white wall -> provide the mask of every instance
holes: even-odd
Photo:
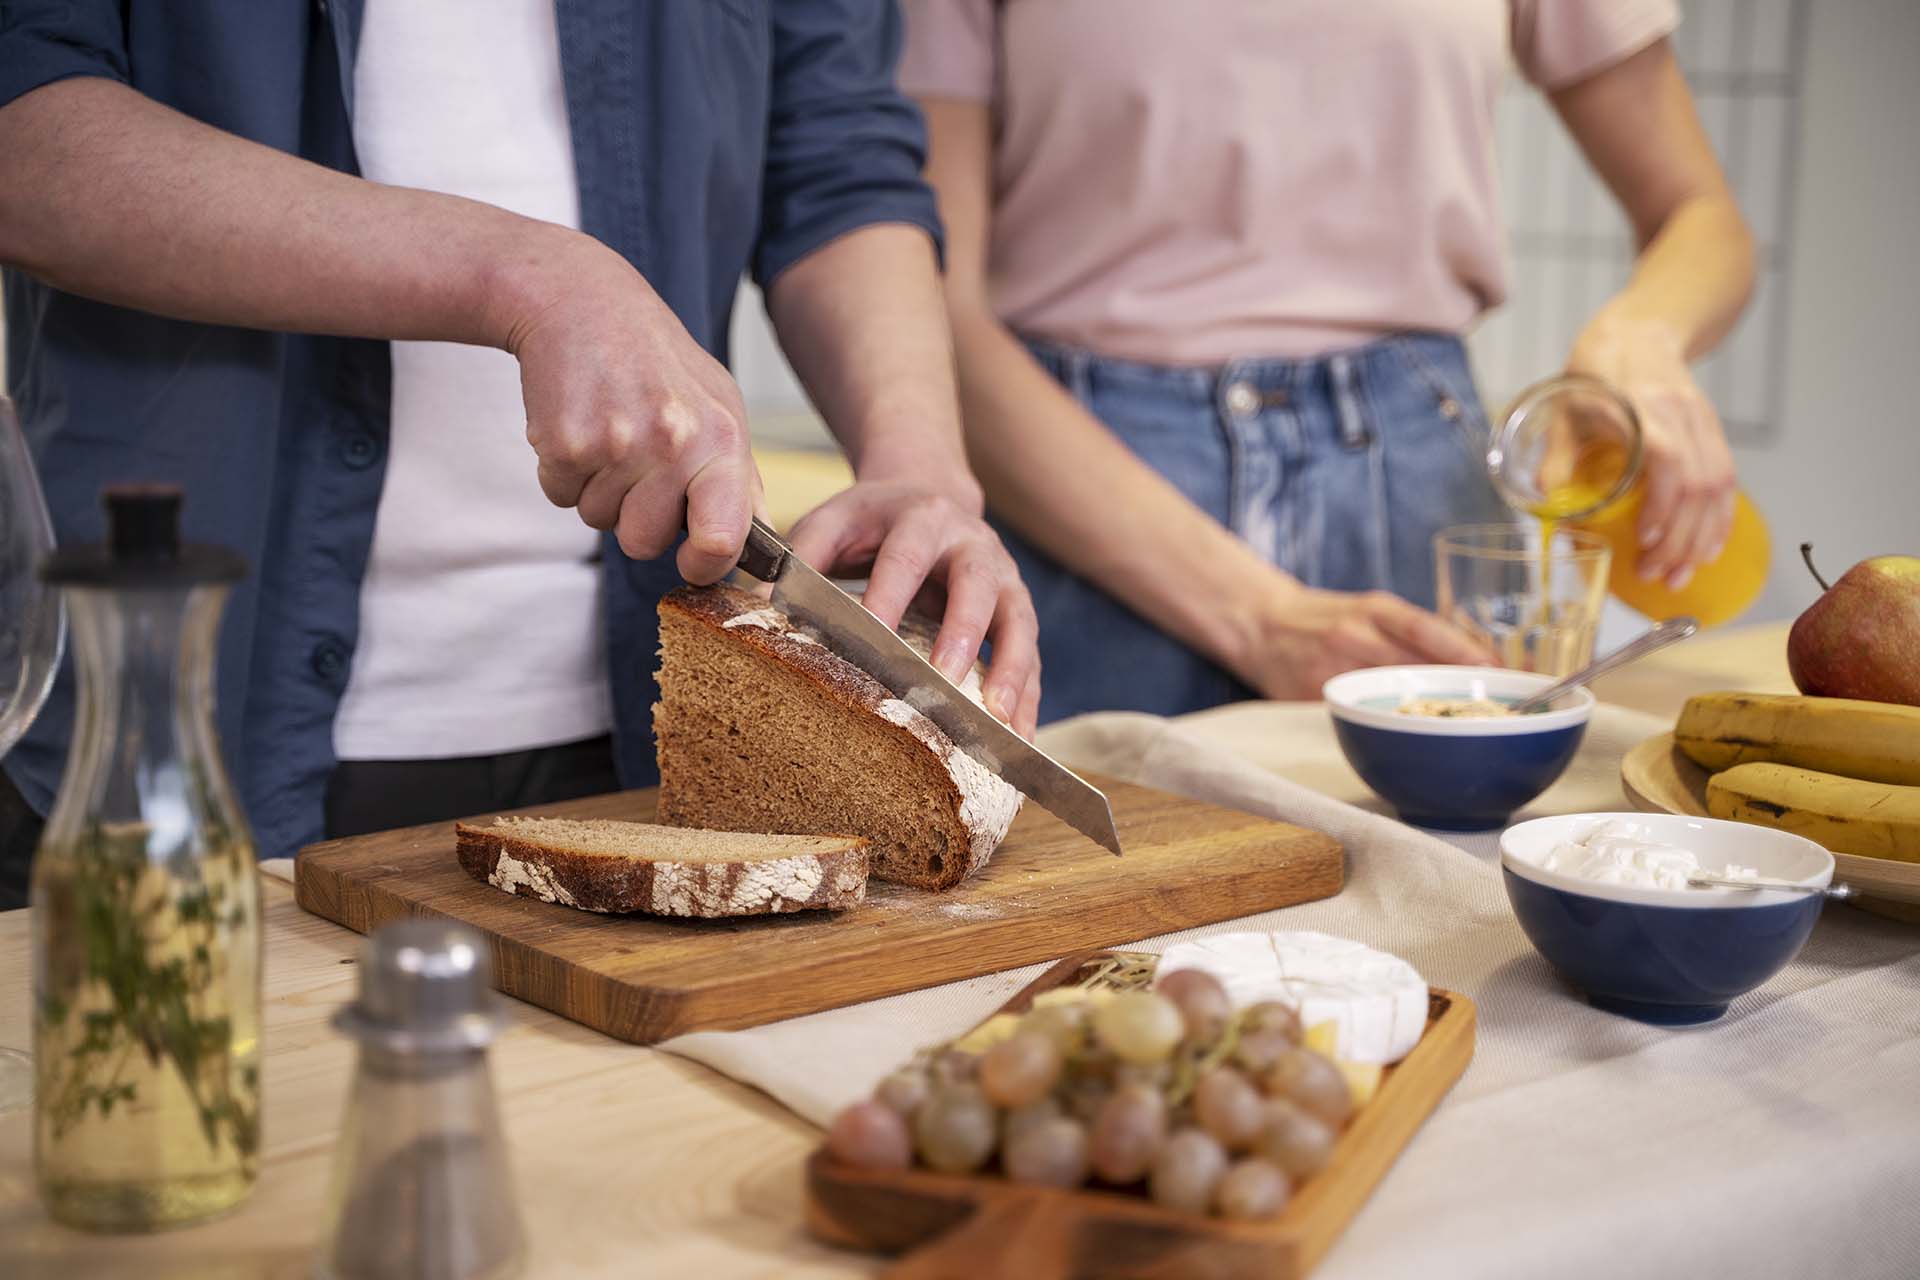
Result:
[[[732,367],[747,402],[756,442],[774,446],[832,448],[833,444],[780,351],[766,317],[761,294],[751,283],[743,283],[738,293],[730,334]]]
[[[1785,403],[1777,439],[1766,447],[1737,450],[1743,483],[1769,519],[1775,536],[1775,571],[1756,616],[1787,617],[1811,602],[1818,590],[1799,565],[1798,542],[1814,541],[1822,569],[1831,578],[1862,557],[1893,552],[1920,554],[1920,163],[1920,3],[1910,0],[1813,0],[1805,67],[1788,325]]]

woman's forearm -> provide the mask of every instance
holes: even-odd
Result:
[[[1586,157],[1618,201],[1640,247],[1630,282],[1601,309],[1590,328],[1636,331],[1656,337],[1684,361],[1709,353],[1734,325],[1754,285],[1754,241],[1721,170],[1668,40],[1660,40],[1582,81],[1554,92],[1552,102]]]
[[[951,309],[969,454],[995,514],[1033,545],[1198,651],[1234,670],[1245,670],[1265,634],[1266,616],[1297,585],[1198,507],[1112,435],[1047,374],[1004,326],[981,306],[963,301]]]
[[[1752,235],[1732,198],[1719,194],[1694,196],[1674,210],[1638,257],[1631,279],[1594,317],[1595,326],[1656,326],[1666,332],[1688,360],[1697,360],[1712,350],[1735,325],[1753,289],[1754,255]]]

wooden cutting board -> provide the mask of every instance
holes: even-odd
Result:
[[[837,1162],[821,1148],[807,1164],[807,1220],[810,1233],[831,1244],[906,1255],[885,1275],[897,1280],[1301,1280],[1333,1245],[1401,1152],[1471,1062],[1476,1010],[1465,996],[1435,988],[1430,991],[1429,1023],[1410,1056],[1385,1072],[1378,1092],[1341,1133],[1329,1166],[1300,1186],[1279,1216],[1266,1222],[1234,1222],[1163,1210],[1138,1193],[1100,1189],[1063,1190],[1014,1184],[996,1176],[944,1175],[921,1168],[900,1171],[858,1169]],[[1004,1006],[1007,1012],[1025,1012],[1036,994],[1073,978],[1087,958],[1077,957],[1057,965]]]
[[[1330,896],[1343,886],[1343,849],[1327,835],[1261,817],[1112,780],[1096,779],[1109,796],[1126,856],[1118,859],[1033,804],[1027,804],[986,870],[951,891],[937,894],[873,882],[867,903],[850,911],[711,921],[597,915],[507,894],[469,876],[457,863],[451,822],[322,843],[303,850],[296,863],[296,897],[304,909],[362,932],[410,914],[460,919],[490,937],[499,989],[624,1040],[646,1044],[694,1030],[743,1028]],[[657,795],[651,788],[526,810],[549,816],[651,820]]]
[[[1676,747],[1673,733],[1660,733],[1640,743],[1626,754],[1621,765],[1622,786],[1631,804],[1642,812],[1663,812],[1700,817],[1711,817],[1707,805],[1708,771],[1692,761]],[[1877,914],[1911,923],[1920,923],[1920,864],[1835,852],[1836,879],[1852,885],[1862,896],[1852,904]]]

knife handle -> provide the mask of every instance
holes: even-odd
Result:
[[[738,567],[752,577],[763,582],[775,582],[791,550],[779,535],[759,518],[754,517],[744,548],[738,562]]]

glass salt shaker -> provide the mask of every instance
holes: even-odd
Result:
[[[490,989],[487,945],[477,932],[451,921],[412,919],[381,927],[363,946],[358,1000],[335,1015],[334,1026],[359,1042],[358,1064],[336,1160],[328,1218],[313,1280],[501,1280],[523,1273],[524,1242],[486,1051],[503,1026],[497,998]]]

